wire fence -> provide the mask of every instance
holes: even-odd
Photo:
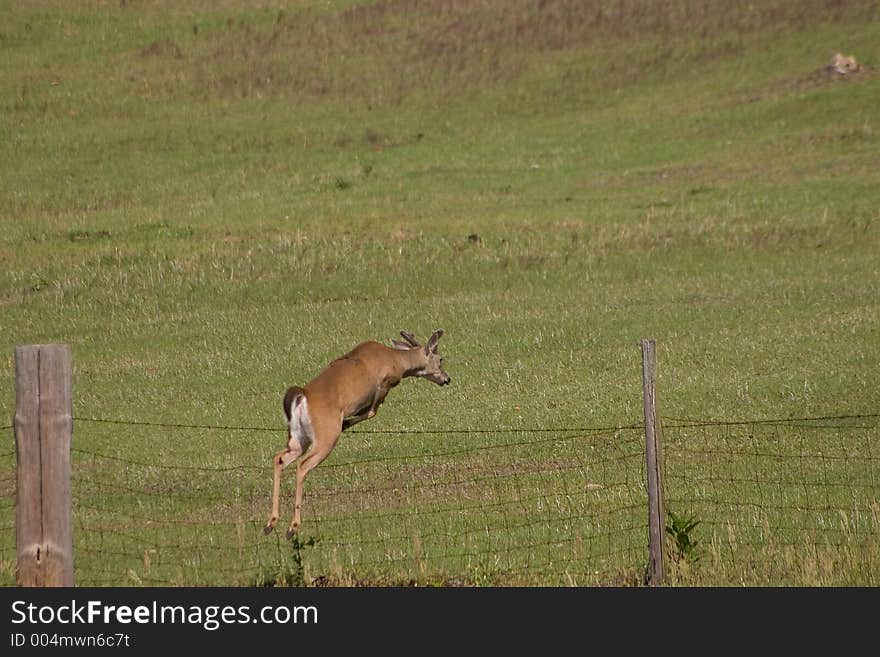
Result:
[[[679,517],[679,529],[690,519],[700,523],[692,530],[695,545],[683,547],[672,541],[673,566],[676,557],[683,558],[691,571],[696,561],[704,579],[713,583],[806,584],[880,584],[880,434],[877,414],[758,422],[716,423],[683,420],[663,426],[666,509]]]
[[[334,452],[306,481],[303,529],[293,543],[284,539],[285,524],[292,513],[293,467],[284,475],[280,528],[267,538],[261,531],[268,515],[274,453],[281,431],[255,445],[253,462],[229,462],[229,453],[241,454],[241,432],[262,432],[262,428],[126,422],[77,417],[77,439],[73,448],[72,493],[76,582],[81,585],[269,584],[274,583],[366,584],[444,583],[449,584],[582,584],[614,571],[618,564],[637,563],[644,544],[646,517],[643,511],[644,470],[639,426],[592,429],[357,431],[347,433]],[[239,441],[235,450],[225,448],[233,441]]]
[[[76,583],[80,585],[463,584],[585,585],[641,583],[647,558],[647,509],[643,429],[641,424],[602,428],[433,430],[414,431],[362,430],[347,432],[332,455],[306,479],[302,529],[293,542],[283,537],[292,510],[293,466],[282,481],[282,518],[274,535],[261,532],[269,511],[272,473],[271,462],[281,431],[266,428],[150,423],[78,417],[73,456],[72,495]],[[664,498],[673,516],[699,523],[687,531],[667,520],[672,578],[699,583],[877,583],[880,482],[877,415],[756,422],[712,422],[664,419]],[[0,452],[0,579],[15,582],[15,452]],[[237,463],[243,438],[252,442],[254,459]]]

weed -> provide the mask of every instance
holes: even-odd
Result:
[[[263,564],[253,585],[265,587],[302,587],[307,585],[305,574],[304,559],[304,549],[314,547],[320,540],[314,537],[303,540],[298,535],[294,535],[287,543],[287,545],[282,545],[276,559],[270,564]],[[289,554],[285,553],[289,548]]]
[[[336,176],[333,182],[333,186],[336,190],[341,191],[347,190],[351,188],[353,184],[350,180],[340,176]]]
[[[700,558],[699,543],[692,534],[700,522],[692,515],[678,515],[671,510],[667,509],[667,522],[665,526],[665,532],[671,539],[671,546],[670,555],[677,561],[697,562]]]

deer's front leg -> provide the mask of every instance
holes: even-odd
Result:
[[[342,431],[344,431],[352,426],[370,418],[373,416],[372,411],[367,412],[363,413],[344,419],[342,425]]]
[[[353,416],[343,419],[342,431],[344,431],[352,426],[375,416],[376,412],[375,408],[373,406]]]
[[[366,412],[366,417],[363,419],[369,419],[375,416],[378,410],[378,408],[384,401],[390,389],[388,386],[383,385],[379,387],[374,396],[369,408]]]
[[[344,431],[352,426],[375,416],[378,405],[382,403],[385,395],[377,395],[373,395],[373,399],[366,405],[361,408],[353,415],[343,420],[342,431]]]

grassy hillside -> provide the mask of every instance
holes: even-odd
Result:
[[[81,509],[79,536],[122,526],[131,536],[102,574],[107,583],[143,580],[148,546],[168,539],[133,537],[134,506],[159,502],[136,492],[140,484],[174,502],[160,513],[187,525],[222,512],[246,545],[266,546],[255,533],[268,511],[268,459],[283,443],[280,400],[286,385],[306,383],[327,361],[365,339],[387,340],[406,328],[425,338],[437,326],[447,330],[441,346],[455,385],[442,389],[406,380],[364,429],[387,431],[612,427],[640,422],[639,338],[658,339],[661,411],[670,418],[746,420],[878,413],[878,311],[880,307],[880,77],[880,13],[874,2],[724,2],[693,0],[658,3],[496,0],[403,2],[172,2],[109,2],[0,2],[0,322],[0,415],[14,415],[13,345],[64,341],[74,348],[75,416],[129,421],[277,428],[278,432],[223,432],[77,422],[74,443],[80,450],[162,466],[254,467],[232,483],[216,473],[203,485],[215,496],[195,501],[189,473],[169,483],[161,470],[112,472],[130,490],[85,491],[97,515]],[[309,479],[304,525],[322,515],[321,490],[333,490],[334,460],[427,454],[475,443],[476,435],[346,434],[332,457]],[[428,558],[418,577],[462,576],[472,582],[603,582],[635,567],[627,555],[566,579],[549,559],[540,575],[483,564],[484,579]],[[500,465],[483,452],[453,467],[497,472],[552,460],[547,446],[527,431],[507,440],[526,445]],[[444,534],[413,497],[402,548],[376,539],[376,550],[415,558],[412,534]],[[561,474],[506,490],[492,483],[499,502],[578,487]],[[387,481],[399,471],[388,464],[378,471],[354,476],[351,509],[360,504],[355,489]],[[835,78],[824,69],[837,51],[857,56],[861,71]],[[168,557],[175,583],[216,581]],[[12,496],[13,441],[9,430],[3,462],[7,494]],[[381,535],[388,523],[380,517],[355,526],[361,536]],[[876,459],[878,430],[870,427],[856,439]],[[810,581],[796,564],[783,572],[783,583]],[[336,562],[339,578],[376,575]],[[742,581],[738,569],[692,581]],[[11,569],[11,525],[4,530],[2,557]],[[598,497],[577,512],[607,511],[609,500]],[[448,490],[444,499],[452,510],[470,493]],[[638,481],[638,458],[615,475]],[[830,568],[827,581],[866,582]],[[329,527],[303,539],[342,540]],[[310,578],[326,575],[326,552],[319,566],[305,566]],[[609,438],[594,445],[639,455]],[[410,483],[439,475],[412,468]],[[643,527],[635,520],[627,541],[638,543]],[[85,543],[77,559],[87,574],[89,548]],[[113,464],[81,454],[103,473]],[[408,570],[377,573],[398,582]]]

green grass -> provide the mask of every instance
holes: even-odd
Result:
[[[528,430],[631,426],[641,419],[639,338],[658,340],[661,413],[671,418],[754,420],[879,412],[877,330],[880,307],[880,136],[877,115],[880,21],[874,2],[726,3],[704,0],[652,3],[524,2],[291,2],[283,9],[258,2],[76,4],[0,2],[0,262],[0,416],[14,415],[14,345],[65,341],[74,349],[74,414],[79,418],[273,428],[278,432],[174,429],[77,421],[74,442],[74,515],[79,583],[353,583],[578,584],[639,582],[647,555],[638,431],[543,433]],[[815,536],[811,496],[829,490],[775,483],[761,493],[782,510],[759,517],[705,500],[742,499],[743,481],[768,464],[727,457],[732,435],[721,430],[704,440],[716,498],[678,473],[691,457],[687,435],[667,436],[668,485],[679,514],[697,514],[705,556],[674,574],[679,583],[876,584],[876,542],[858,554],[859,531],[847,548]],[[271,457],[284,441],[279,401],[287,384],[303,384],[331,359],[365,339],[387,340],[406,328],[423,337],[439,326],[452,387],[405,381],[361,432],[346,434],[329,460],[309,476],[300,550],[258,531],[268,513]],[[812,431],[793,425],[781,437],[759,433],[749,448],[783,455],[849,450],[827,475],[844,485],[854,468],[876,482],[877,429]],[[14,446],[10,430],[0,465],[0,579],[14,581]],[[877,507],[877,486],[839,486],[823,506],[851,513]],[[823,69],[837,50],[857,57],[864,69],[848,79],[831,79]],[[811,541],[810,555],[791,550],[801,539]]]

